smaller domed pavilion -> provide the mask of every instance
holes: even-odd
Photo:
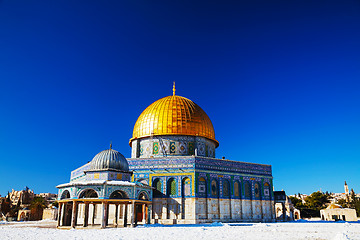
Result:
[[[128,163],[125,157],[119,152],[113,149],[110,144],[110,149],[105,150],[97,154],[92,161],[71,172],[70,182],[65,184],[58,185],[59,193],[59,214],[57,228],[80,227],[117,227],[130,225],[132,227],[140,223],[144,224],[150,222],[152,197],[152,187],[138,182],[130,182],[132,173],[129,169]]]

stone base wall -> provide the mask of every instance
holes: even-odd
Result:
[[[45,220],[47,219],[52,220],[56,220],[57,218],[58,213],[58,209],[56,208],[48,208],[43,210],[43,214],[42,219]]]
[[[159,221],[157,222],[165,222],[162,220],[171,220],[175,219],[179,220],[184,219],[195,219],[195,206],[196,206],[194,198],[154,198],[152,208],[152,218]],[[164,221],[167,222],[169,221]]]
[[[152,223],[169,224],[190,224],[212,222],[216,221],[231,222],[245,221],[268,222],[274,221],[273,214],[273,202],[268,200],[254,200],[232,199],[204,198],[155,198],[153,201]]]

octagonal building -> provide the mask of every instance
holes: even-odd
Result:
[[[152,204],[152,223],[173,224],[179,223],[184,224],[191,224],[218,221],[266,221],[270,222],[274,220],[274,203],[271,165],[251,163],[215,158],[215,151],[219,144],[215,137],[215,132],[211,121],[207,114],[195,103],[187,98],[175,95],[175,86],[173,87],[173,95],[162,98],[149,105],[140,115],[135,124],[132,137],[129,143],[132,149],[131,156],[128,160],[130,170],[133,172],[132,181],[149,185],[154,188]]]

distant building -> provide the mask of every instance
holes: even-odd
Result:
[[[24,206],[30,204],[33,199],[34,199],[35,195],[33,191],[27,187],[24,190],[16,191],[13,189],[12,190],[9,194],[8,192],[8,196],[11,202],[11,205],[17,205]]]
[[[276,220],[279,221],[293,221],[301,218],[300,211],[301,210],[296,209],[292,203],[290,199],[286,194],[285,191],[274,191],[275,210],[276,214]]]
[[[31,217],[31,210],[27,207],[24,208],[20,210],[19,210],[18,214],[17,221],[27,221],[32,220]]]
[[[327,221],[337,221],[341,220],[346,221],[357,221],[356,209],[344,208],[343,209],[340,205],[332,203],[325,209],[320,210],[321,219]]]
[[[40,197],[44,198],[47,203],[50,204],[56,201],[58,196],[57,194],[49,193],[39,193],[41,194],[36,194],[36,197]]]

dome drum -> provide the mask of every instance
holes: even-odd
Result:
[[[132,158],[146,158],[153,157],[176,156],[189,156],[194,155],[206,157],[215,157],[215,152],[216,144],[212,141],[208,139],[203,137],[183,136],[176,136],[166,135],[164,136],[159,136],[137,139],[132,142]]]

